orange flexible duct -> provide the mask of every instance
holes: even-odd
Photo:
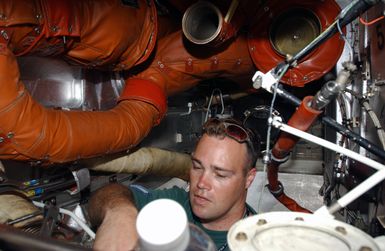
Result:
[[[182,31],[178,31],[159,40],[154,60],[150,66],[134,77],[141,79],[149,80],[159,85],[164,87],[167,95],[173,95],[179,92],[187,90],[194,86],[202,80],[207,79],[221,77],[231,79],[247,86],[251,85],[250,79],[255,69],[251,58],[248,52],[246,36],[242,35],[238,36],[234,41],[225,48],[212,48],[193,45],[183,39]]]
[[[1,35],[0,44],[0,116],[5,119],[0,120],[0,159],[35,160],[46,162],[63,162],[103,155],[128,149],[137,144],[162,117],[166,110],[165,94],[170,95],[190,88],[205,78],[224,77],[241,81],[248,85],[255,69],[248,52],[246,38],[242,35],[225,48],[205,49],[185,45],[180,31],[160,39],[154,59],[148,68],[134,78],[127,79],[126,86],[116,107],[108,111],[89,112],[53,110],[45,108],[33,100],[20,80],[16,59],[4,43],[13,51],[20,55],[28,54],[49,55],[64,54],[67,58],[85,65],[95,67],[109,66],[114,69],[128,69],[146,59],[151,52],[154,45],[157,25],[153,2],[139,1],[140,9],[122,6],[120,1],[53,1],[46,0],[34,1],[1,1],[0,10],[6,18],[0,20]],[[133,32],[131,37],[121,30]],[[122,22],[122,18],[131,19]],[[150,8],[142,8],[148,4]],[[55,8],[56,4],[62,8]]]
[[[268,167],[268,173],[267,173],[269,184],[268,186],[271,193],[284,205],[289,209],[293,211],[304,212],[310,212],[310,211],[300,206],[292,199],[285,194],[283,190],[283,185],[279,182],[278,177],[278,173],[280,164],[285,161],[285,159],[298,141],[299,138],[285,132],[281,132],[280,136],[274,146],[272,150],[272,160]],[[303,99],[301,104],[296,111],[289,120],[288,125],[303,131],[307,131],[321,113],[322,111],[317,110],[310,108],[311,101],[313,98],[312,96],[308,96]]]
[[[160,119],[160,114],[164,113],[166,103],[158,108],[141,97],[136,97],[134,92],[127,94],[121,102],[114,108],[108,111],[93,112],[69,111],[46,109],[36,102],[26,90],[24,85],[19,79],[19,74],[16,59],[13,55],[4,45],[0,43],[0,91],[1,95],[0,104],[0,129],[0,158],[5,159],[30,160],[41,160],[49,162],[63,162],[103,155],[127,149],[138,143]],[[140,83],[141,89],[154,94],[154,101],[163,92],[157,85],[150,82]]]
[[[119,105],[109,111],[97,112],[65,111],[46,109],[33,100],[19,79],[19,72],[15,58],[10,49],[17,55],[31,54],[49,56],[61,54],[69,59],[87,66],[115,69],[127,69],[146,60],[152,52],[156,42],[157,26],[156,10],[153,1],[139,0],[137,6],[124,5],[120,0],[90,1],[66,0],[52,1],[48,0],[19,0],[15,1],[1,1],[0,6],[1,17],[0,22],[0,44],[1,48],[0,63],[0,114],[3,119],[0,122],[0,159],[35,160],[47,162],[64,162],[101,155],[128,149],[137,144],[162,117],[166,110],[166,99],[163,87],[152,82],[131,80],[126,83],[126,89],[121,96]]]
[[[89,67],[118,70],[127,69],[144,61],[149,57],[155,46],[158,28],[156,8],[152,0],[138,0],[137,5],[125,3],[119,0],[101,0],[97,1],[75,0],[8,0],[0,2],[0,39],[5,41],[16,56],[31,54],[42,56],[52,56],[61,55],[75,62]]]

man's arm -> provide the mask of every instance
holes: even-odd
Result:
[[[94,245],[94,250],[109,250],[113,251],[124,250],[134,250],[138,237],[136,230],[136,220],[138,212],[134,202],[134,198],[132,193],[128,188],[118,184],[110,184],[96,191],[89,201],[88,211],[90,219],[92,225],[98,227],[96,238]]]

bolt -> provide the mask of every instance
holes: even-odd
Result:
[[[263,157],[262,161],[265,165],[266,164],[270,163],[270,155],[266,153]]]
[[[236,234],[235,239],[238,241],[246,241],[248,239],[246,233],[242,232],[240,232]]]
[[[14,137],[14,133],[13,132],[9,132],[7,135],[7,138],[10,139]]]
[[[253,84],[253,86],[255,89],[259,89],[262,85],[263,81],[262,76],[258,75],[260,76],[257,76]]]
[[[334,229],[344,235],[348,234],[347,233],[346,229],[344,227],[338,226]]]
[[[296,216],[295,221],[303,221],[305,220],[301,217],[297,217]]]
[[[257,223],[257,225],[261,226],[262,225],[266,224],[268,222],[264,219],[259,219]]]

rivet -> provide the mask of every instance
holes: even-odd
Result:
[[[238,241],[246,241],[248,239],[246,233],[242,232],[240,232],[236,234],[235,239]]]
[[[39,21],[41,19],[41,15],[40,14],[36,14],[36,17]]]
[[[341,233],[342,234],[346,235],[347,233],[346,229],[344,227],[338,226],[334,229],[337,231]]]
[[[267,223],[268,222],[264,219],[259,219],[257,223],[257,225],[263,225]]]
[[[7,139],[8,137],[9,139],[14,137],[14,133],[13,132],[9,132],[7,135]]]
[[[59,29],[58,28],[55,24],[55,26],[52,26],[51,29],[54,33],[55,32]]]
[[[40,33],[41,32],[39,27],[35,27],[34,29],[35,33],[39,35]]]
[[[295,221],[303,221],[305,220],[301,217],[297,217],[296,216]]]
[[[159,67],[163,69],[164,67],[164,63],[163,65],[161,61],[158,61],[158,63]]]
[[[0,33],[6,41],[7,39],[8,41],[9,37],[6,31],[5,30],[1,30]]]

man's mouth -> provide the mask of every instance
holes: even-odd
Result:
[[[194,197],[193,199],[195,203],[195,204],[200,205],[204,205],[210,202],[210,200],[205,197],[195,194],[194,193]]]

